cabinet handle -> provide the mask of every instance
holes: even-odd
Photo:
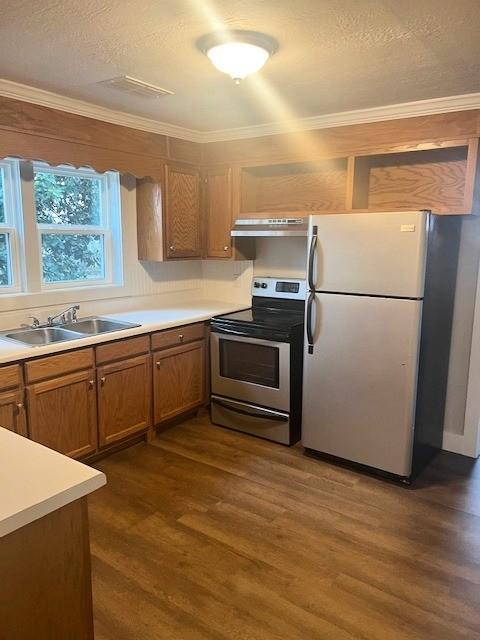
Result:
[[[161,363],[161,361],[157,361],[156,364],[156,368],[159,369],[160,369]]]
[[[106,380],[105,376],[103,376],[100,378],[100,382],[102,386],[105,384]]]
[[[223,247],[224,251],[228,251],[230,247],[227,245]]]
[[[179,336],[178,337],[180,342],[183,342],[184,338],[184,334],[179,334]]]
[[[93,389],[94,387],[94,380],[89,380],[89,389]]]

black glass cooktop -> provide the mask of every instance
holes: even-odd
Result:
[[[283,310],[268,308],[259,308],[252,307],[252,308],[217,317],[216,319],[224,322],[254,325],[262,327],[268,327],[284,329],[288,329],[295,326],[302,325],[304,320],[303,315],[303,309],[298,311],[288,310]]]

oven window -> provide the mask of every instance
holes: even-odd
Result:
[[[273,388],[279,388],[279,348],[261,345],[250,342],[242,342],[225,339],[219,339],[220,361],[220,376]]]

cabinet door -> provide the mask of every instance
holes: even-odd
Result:
[[[98,368],[98,392],[99,442],[100,446],[106,446],[130,435],[148,429],[151,425],[151,355],[143,355],[137,357],[103,366]]]
[[[202,254],[201,239],[200,198],[200,175],[198,169],[190,167],[185,167],[178,165],[167,165],[165,183],[166,187],[165,200],[165,245],[167,258],[201,258]]]
[[[14,390],[0,393],[0,426],[8,429],[18,434],[26,436],[27,434],[25,415],[25,411],[23,401],[24,390]]]
[[[31,439],[71,457],[77,458],[97,450],[96,407],[95,371],[90,369],[33,384],[27,387],[29,427],[29,434]]]
[[[204,401],[204,376],[205,372],[204,355],[204,340],[154,353],[154,420],[156,424],[202,405]]]
[[[218,169],[208,169],[206,177],[206,256],[210,258],[232,258],[232,253],[231,231],[232,217],[231,168],[220,168]]]

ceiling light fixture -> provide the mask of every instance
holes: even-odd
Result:
[[[263,34],[250,31],[233,30],[213,33],[202,37],[198,42],[198,46],[208,57],[214,66],[222,72],[230,75],[237,85],[248,75],[257,72],[277,49],[277,42],[272,38]]]

